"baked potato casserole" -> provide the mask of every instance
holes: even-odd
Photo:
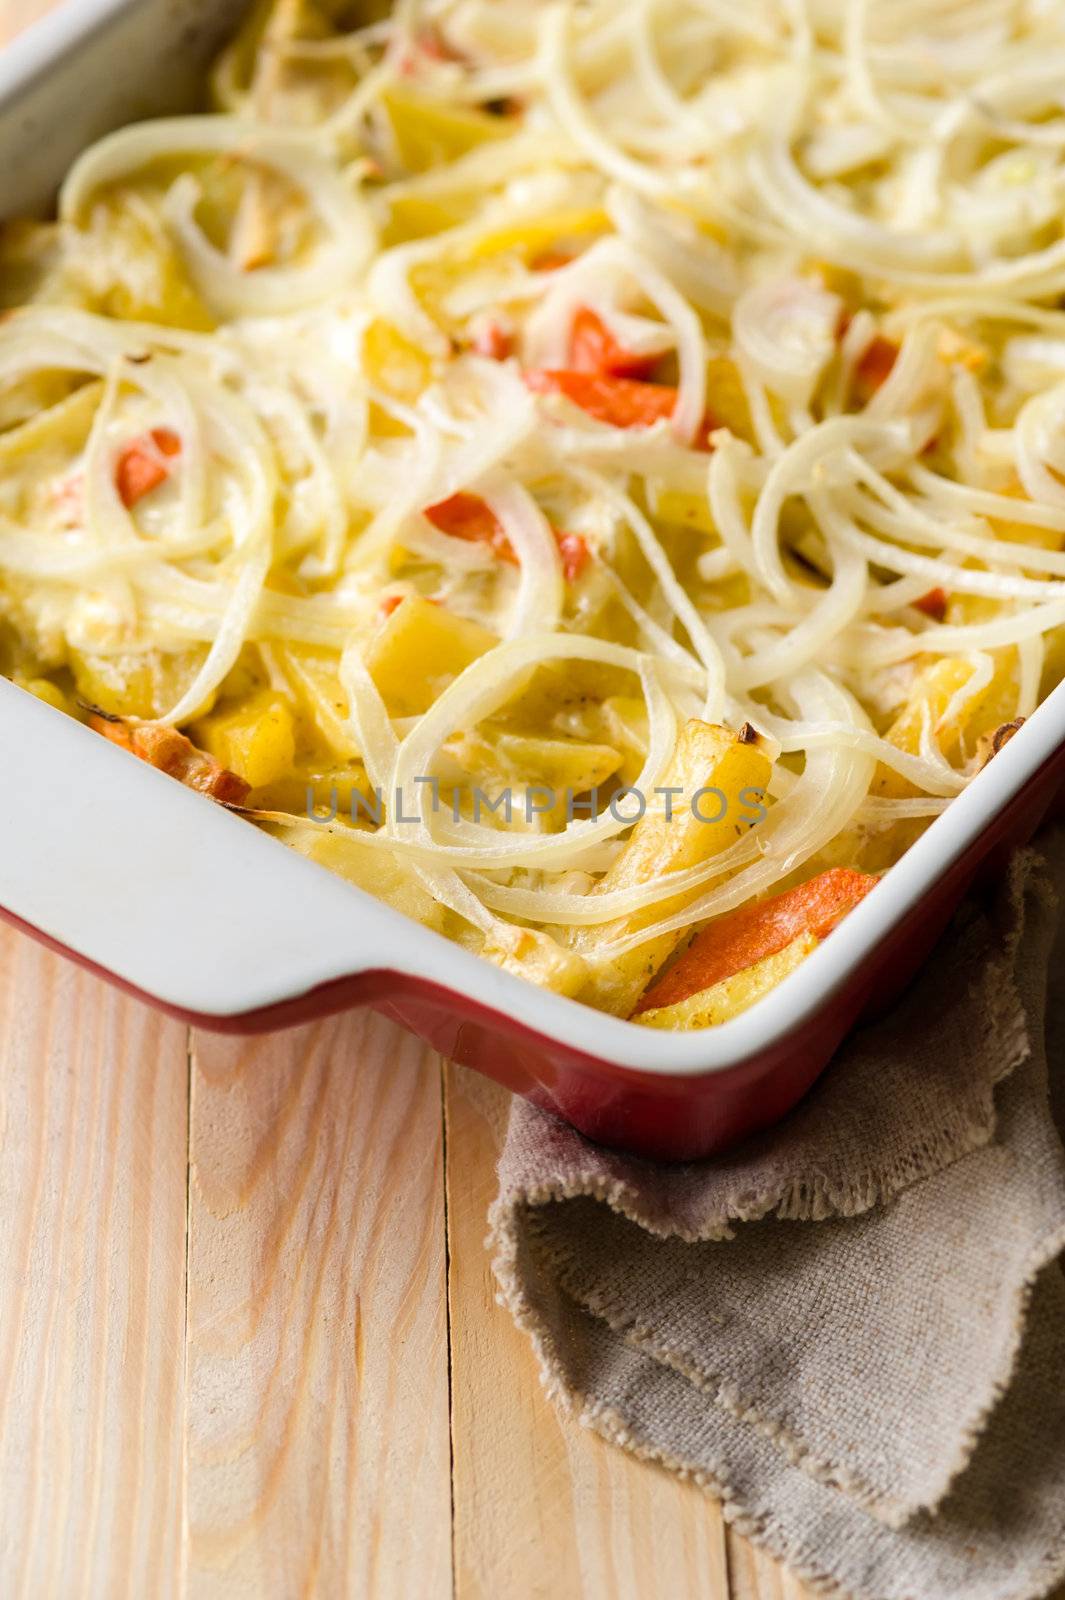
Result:
[[[49,703],[418,920],[530,980],[651,1028],[714,1026],[750,1006],[825,938],[1065,676],[1065,121],[1065,10],[1009,0],[403,0],[376,13],[327,0],[260,4],[215,67],[202,113],[127,126],[87,150],[64,181],[54,221],[8,221],[0,243],[0,670]]]

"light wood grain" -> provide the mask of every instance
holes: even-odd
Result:
[[[188,1130],[185,1034],[7,931],[0,942],[0,1037],[4,1037],[0,1133],[0,1485],[0,1591],[7,1597],[185,1595],[197,1600],[306,1595],[436,1599],[452,1592],[440,1089],[436,1066],[421,1047],[381,1020],[354,1017],[258,1042],[196,1037]],[[700,1492],[624,1455],[554,1411],[541,1391],[530,1346],[495,1301],[484,1234],[508,1097],[494,1086],[452,1067],[447,1078],[455,1593],[458,1599],[727,1600],[725,1536],[718,1508]],[[734,1600],[804,1600],[803,1589],[730,1535]],[[185,1346],[186,1138],[192,1141]]]
[[[34,1600],[81,1595],[167,1599],[180,1593],[182,1506],[182,1399],[184,1350],[187,1058],[184,1030],[147,1012],[0,924],[0,1594]]]
[[[530,1344],[494,1300],[494,1286],[484,1242],[487,1209],[495,1195],[495,1166],[507,1108],[506,1092],[460,1068],[447,1068],[447,1154],[456,1600],[494,1600],[502,1594],[537,1600],[727,1600],[724,1526],[719,1507],[699,1490],[612,1447],[550,1406],[541,1388]]]
[[[432,1600],[450,1593],[450,1506],[447,1350],[440,1085],[434,1058],[392,1025],[363,1014],[264,1040],[228,1041],[196,1035],[191,1107],[187,1419],[189,1592],[199,1600],[312,1595]]]
[[[813,1593],[785,1569],[732,1530],[728,1530],[729,1600],[813,1600]]]

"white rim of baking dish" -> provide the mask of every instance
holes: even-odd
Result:
[[[764,1051],[829,1001],[898,921],[913,908],[1065,743],[1065,683],[1060,687],[847,918],[846,937],[832,936],[753,1009],[719,1027],[675,1034],[646,1029],[535,987],[415,922],[123,752],[22,690],[0,679],[0,744],[7,757],[0,779],[0,811],[7,825],[0,846],[0,905],[83,958],[165,1004],[221,1021],[296,1000],[327,984],[366,973],[394,973],[452,991],[574,1051],[653,1074],[681,1076],[724,1070]],[[58,770],[70,774],[66,788],[51,781]]]

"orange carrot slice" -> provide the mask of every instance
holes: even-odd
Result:
[[[597,420],[615,428],[628,429],[646,428],[672,417],[677,401],[677,388],[603,373],[575,371],[571,369],[529,369],[524,374],[526,385],[536,393],[559,393]],[[720,424],[709,412],[700,427],[695,443],[697,449],[709,449],[709,433]]]
[[[574,371],[618,377],[646,379],[660,358],[654,354],[640,354],[627,350],[619,344],[598,314],[590,307],[580,307],[574,317],[570,343],[570,366]]]
[[[535,256],[530,264],[533,271],[548,272],[557,271],[570,264],[576,257],[574,252],[561,249],[550,249]]]
[[[486,543],[500,559],[517,565],[517,556],[502,526],[487,504],[477,496],[464,492],[460,492],[445,500],[427,508],[423,514],[439,530],[453,537]],[[582,536],[554,529],[560,552],[564,575],[569,582],[580,576],[591,557],[591,552]]]
[[[403,593],[394,593],[381,599],[378,608],[378,618],[382,622],[390,618],[404,601],[413,596]],[[433,606],[440,606],[441,602],[439,598],[430,595],[421,597]]]
[[[671,418],[677,402],[677,390],[671,386],[650,384],[637,380],[584,371],[533,369],[526,372],[525,380],[529,388],[538,393],[559,393],[593,417],[616,428],[641,428]]]
[[[226,805],[242,805],[251,787],[243,778],[225,768],[211,756],[200,750],[185,736],[173,728],[153,723],[129,724],[94,714],[89,717],[89,725],[108,740],[186,785]]]
[[[466,492],[460,492],[427,508],[424,514],[432,525],[449,536],[473,542],[487,543],[500,559],[516,564],[516,555],[499,521],[486,503],[479,497]]]
[[[514,352],[514,337],[500,322],[492,320],[480,328],[472,339],[472,349],[478,354],[492,360],[504,361]]]
[[[899,347],[895,342],[878,334],[872,340],[855,366],[854,381],[857,394],[864,401],[870,400],[889,377],[899,353]]]
[[[170,469],[166,460],[181,454],[181,439],[168,428],[155,428],[148,435],[128,445],[119,457],[115,470],[115,483],[123,503],[128,510],[169,477]]]
[[[914,602],[915,608],[937,621],[942,622],[946,615],[949,597],[946,591],[941,587],[936,587]]]
[[[718,983],[780,951],[805,932],[823,939],[876,884],[877,877],[850,869],[833,868],[784,893],[724,915],[701,932],[686,951],[643,996],[635,1013],[672,1005]]]

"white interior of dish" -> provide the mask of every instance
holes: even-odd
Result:
[[[144,992],[189,1011],[222,1017],[258,1010],[350,974],[381,969],[403,973],[450,988],[574,1049],[653,1073],[693,1075],[734,1065],[792,1030],[839,988],[900,917],[909,911],[1065,741],[1065,684],[846,920],[846,937],[831,937],[755,1009],[716,1029],[675,1035],[644,1029],[534,988],[416,924],[136,760],[22,691],[0,679],[0,819],[0,906]],[[43,204],[77,148],[124,116],[174,104],[243,4],[231,0],[70,0],[0,58],[0,214]],[[163,78],[157,95],[144,92],[148,72]]]
[[[247,7],[247,0],[65,0],[0,52],[0,146],[5,156],[0,168],[0,216],[35,214],[45,210],[74,158],[105,131],[140,117],[188,107],[201,92],[204,71]]]

